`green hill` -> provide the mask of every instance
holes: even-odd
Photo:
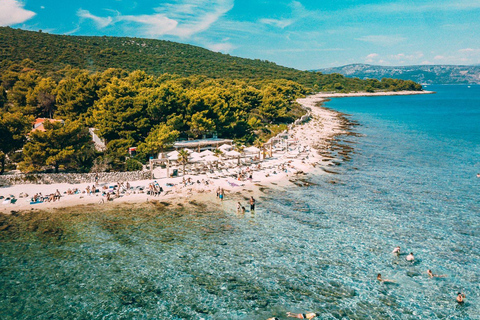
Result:
[[[35,69],[45,73],[56,71],[64,68],[68,65],[95,72],[105,70],[109,68],[119,68],[129,71],[142,70],[149,74],[156,75],[167,73],[183,76],[202,75],[212,78],[251,79],[263,80],[268,79],[283,79],[295,81],[314,90],[359,91],[364,90],[368,87],[385,90],[398,89],[421,90],[412,83],[398,83],[394,86],[348,78],[338,74],[324,75],[318,72],[302,71],[277,65],[271,62],[234,57],[229,55],[213,52],[199,47],[167,41],[140,38],[79,36],[56,35],[29,31],[7,27],[0,27],[0,70],[7,68],[5,61],[19,63],[26,58],[35,62]]]

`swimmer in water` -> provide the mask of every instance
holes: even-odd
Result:
[[[459,292],[458,291],[456,299],[457,303],[462,304],[464,303],[464,299],[466,298],[465,294],[463,294]]]
[[[287,312],[287,317],[289,317],[301,319],[313,319],[320,315],[317,313],[309,313],[301,314],[303,313],[297,314],[298,313]]]
[[[397,248],[396,246],[392,252],[392,254],[394,254],[398,256],[399,254],[400,256],[400,246],[397,246]]]
[[[438,277],[439,278],[447,277],[447,275],[441,275],[433,274],[431,270],[428,270],[427,273],[428,274],[430,278]]]
[[[410,253],[406,258],[406,260],[413,263],[414,261],[414,257],[413,253]]]
[[[266,319],[268,320],[281,320],[279,318],[275,317],[271,317],[271,318]]]
[[[388,279],[384,279],[382,278],[380,273],[378,273],[377,278],[378,281],[388,283],[386,282],[395,283],[395,281],[393,280]]]

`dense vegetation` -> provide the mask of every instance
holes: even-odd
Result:
[[[49,169],[75,171],[108,170],[134,170],[150,156],[169,147],[178,138],[195,138],[215,131],[218,136],[232,138],[241,143],[260,143],[281,130],[304,112],[294,101],[298,97],[315,90],[341,91],[422,89],[414,82],[385,79],[381,81],[350,79],[338,74],[326,75],[281,67],[269,62],[237,58],[186,45],[164,41],[128,38],[59,36],[0,27],[0,159],[2,174],[6,162],[19,163],[19,167],[24,173]],[[106,141],[106,152],[95,152],[87,127],[96,127],[96,133]],[[64,120],[63,122],[45,123],[45,131],[31,131],[34,118],[51,118]],[[135,160],[126,161],[128,147],[137,146],[139,153]]]
[[[68,68],[58,72],[63,76],[59,82],[53,77],[44,77],[35,68],[33,62],[26,60],[23,65],[12,64],[9,69],[0,75],[0,129],[3,134],[0,138],[1,159],[5,161],[6,156],[23,147],[20,169],[26,172],[41,170],[47,166],[64,170],[87,171],[96,163],[107,163],[110,169],[125,170],[125,158],[129,147],[138,146],[138,160],[143,161],[168,147],[176,138],[195,138],[215,132],[220,136],[233,138],[242,143],[258,143],[281,130],[305,112],[291,101],[306,92],[305,88],[297,83],[287,80],[249,81],[226,79],[212,79],[201,76],[180,77],[171,75],[153,76],[141,71],[128,72],[120,69],[108,69],[100,73],[90,73],[84,70]],[[96,133],[106,141],[107,151],[100,155],[94,151],[87,127],[97,128]],[[34,131],[29,133],[35,118],[51,118],[64,120],[64,122],[44,123],[45,131]]]

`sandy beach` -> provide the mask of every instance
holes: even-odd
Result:
[[[320,106],[320,102],[328,98],[337,97],[375,96],[420,94],[433,93],[426,91],[419,92],[414,91],[398,92],[334,94],[318,93],[296,101],[311,111],[311,120],[304,124],[295,126],[289,131],[289,138],[290,144],[281,150],[274,150],[272,157],[263,160],[257,164],[224,170],[219,170],[223,174],[209,175],[205,174],[199,175],[188,174],[173,178],[167,178],[161,168],[154,170],[154,180],[128,181],[130,188],[116,197],[114,192],[112,201],[106,201],[106,197],[102,196],[102,192],[111,192],[112,188],[119,183],[127,183],[127,181],[100,181],[95,187],[99,192],[91,194],[86,192],[87,187],[92,187],[92,183],[74,184],[24,184],[1,188],[0,195],[5,198],[13,196],[18,200],[14,203],[3,203],[4,199],[0,199],[0,212],[7,214],[13,212],[33,210],[45,210],[90,204],[106,205],[110,202],[116,204],[128,202],[137,203],[147,202],[155,200],[172,202],[199,201],[221,201],[216,198],[216,191],[220,188],[225,189],[225,197],[224,202],[232,202],[232,207],[238,201],[243,201],[243,205],[247,206],[246,198],[252,196],[256,197],[261,194],[260,187],[270,187],[273,183],[283,185],[288,184],[290,179],[309,173],[321,174],[322,170],[316,170],[329,164],[330,158],[325,156],[329,142],[336,136],[346,133],[339,113]],[[57,201],[31,204],[31,199],[35,194],[40,193],[44,196],[58,191],[63,196]],[[164,189],[158,197],[147,194],[149,184],[155,182]],[[237,179],[238,172],[243,172],[245,179]],[[74,194],[67,194],[68,190],[72,191],[79,190]],[[252,179],[247,179],[251,175]]]

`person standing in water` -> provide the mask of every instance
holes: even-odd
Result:
[[[253,197],[252,195],[250,198],[250,211],[254,211],[255,209],[255,205],[256,201]]]
[[[465,294],[458,292],[457,295],[456,299],[457,303],[462,304],[464,303],[464,299],[466,298]]]
[[[412,252],[406,257],[406,260],[413,263],[414,261],[414,256]]]
[[[392,254],[394,254],[398,256],[399,254],[400,256],[400,246],[397,246],[397,248],[396,246],[392,252]]]

